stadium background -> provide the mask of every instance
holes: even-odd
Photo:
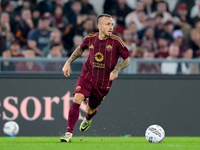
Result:
[[[200,104],[199,99],[199,92],[198,88],[199,84],[199,77],[195,76],[184,77],[180,76],[168,77],[170,76],[121,76],[114,84],[112,89],[99,108],[99,112],[95,118],[91,127],[87,132],[83,133],[78,131],[79,125],[85,114],[86,103],[82,104],[79,119],[76,125],[74,135],[77,136],[119,136],[129,134],[133,136],[144,136],[144,132],[149,125],[154,124],[159,124],[164,128],[167,136],[199,136],[199,127],[200,121],[197,119],[200,112],[199,108]],[[0,80],[1,84],[0,86],[1,94],[0,98],[1,121],[0,127],[3,128],[3,124],[9,120],[14,120],[19,124],[20,128],[19,136],[61,136],[65,130],[67,122],[67,114],[73,98],[73,89],[77,79],[77,76],[73,76],[69,79],[59,76],[36,76],[25,77],[16,75],[14,76],[1,76]],[[0,135],[3,135],[3,131],[0,129]]]
[[[88,132],[83,134],[78,131],[78,127],[81,120],[85,113],[83,104],[79,121],[76,125],[76,129],[74,135],[103,136],[117,136],[129,134],[133,136],[143,136],[147,127],[152,124],[159,124],[164,128],[167,136],[199,136],[199,128],[200,123],[198,119],[200,105],[198,100],[199,92],[199,72],[180,73],[176,72],[175,75],[165,75],[161,72],[154,73],[146,71],[144,76],[137,71],[132,73],[133,68],[128,68],[130,71],[124,71],[115,82],[110,93],[100,107],[98,114],[94,120],[93,124]],[[73,90],[79,73],[81,68],[78,63],[72,67],[79,71],[72,71],[72,75],[68,80],[63,76],[61,70],[42,70],[42,72],[33,71],[33,72],[28,71],[16,72],[11,69],[6,70],[2,70],[2,66],[5,61],[17,63],[24,61],[33,61],[44,67],[45,62],[55,63],[59,61],[55,59],[43,58],[39,61],[35,58],[13,58],[13,56],[5,58],[3,54],[0,59],[1,63],[0,86],[0,129],[2,129],[5,122],[9,120],[14,120],[19,124],[20,128],[19,136],[57,136],[63,134],[66,128],[68,107],[71,103]],[[102,13],[104,1],[95,0],[88,1],[93,5],[97,14]],[[149,60],[132,57],[132,61],[136,67],[140,63],[148,64],[150,62],[156,63],[157,59]],[[199,64],[198,55],[188,60],[177,58],[169,62],[179,62],[183,63],[188,62]],[[169,10],[174,11],[176,0],[165,0],[169,5]],[[196,1],[194,7],[194,18],[198,13],[198,9],[199,1]],[[162,62],[168,61],[164,58],[159,59],[159,67]],[[14,42],[16,37],[14,36],[10,43]],[[23,47],[18,51],[23,54]],[[4,135],[2,130],[0,130],[0,136]],[[186,1],[179,0],[181,3]],[[81,63],[85,61],[80,59]],[[7,48],[2,51],[5,52]],[[9,41],[8,46],[9,49]]]

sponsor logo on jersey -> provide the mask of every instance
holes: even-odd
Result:
[[[98,51],[95,55],[95,60],[98,62],[102,62],[104,58],[103,54],[99,52]]]
[[[107,45],[106,48],[106,49],[109,53],[112,49],[112,46],[111,45]]]
[[[94,49],[93,43],[89,48]]]
[[[105,68],[105,64],[96,62],[93,62],[93,66],[97,68]]]

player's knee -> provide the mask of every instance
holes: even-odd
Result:
[[[85,98],[86,97],[82,94],[78,93],[76,93],[74,97],[73,101],[78,104],[81,104],[82,102]]]

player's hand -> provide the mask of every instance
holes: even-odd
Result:
[[[118,77],[118,75],[117,75],[112,72],[111,71],[109,80],[112,81]]]
[[[70,75],[70,64],[67,62],[66,62],[62,69],[63,72],[66,77],[69,77]]]

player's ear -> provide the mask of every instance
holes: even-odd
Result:
[[[99,24],[97,25],[98,29],[101,29],[101,25]]]

